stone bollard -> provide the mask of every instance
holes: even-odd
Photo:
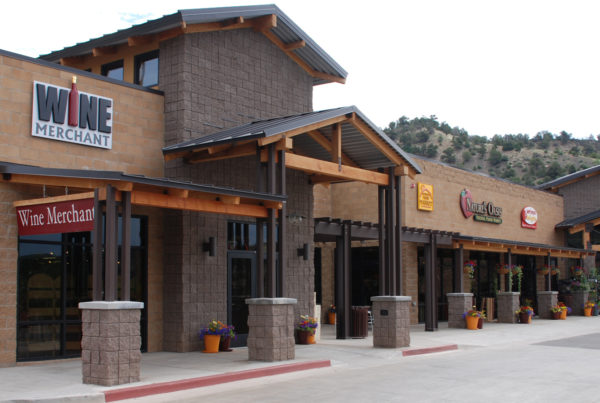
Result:
[[[410,309],[411,297],[407,296],[376,296],[371,298],[374,321],[373,328],[373,343],[374,347],[396,348],[403,347],[408,347],[410,344],[410,334],[409,330],[410,322]]]
[[[515,312],[519,310],[520,306],[519,300],[520,292],[497,292],[497,306],[498,310],[497,315],[499,323],[517,323],[517,316]]]
[[[552,319],[551,308],[558,304],[558,291],[537,291],[537,308],[538,312],[536,312],[540,319]]]
[[[254,298],[245,300],[249,307],[249,315],[248,320],[249,332],[247,340],[248,352],[248,359],[258,361],[275,361],[290,360],[295,358],[295,342],[294,335],[295,319],[294,306],[298,300],[291,298]]]
[[[570,313],[574,316],[584,316],[584,312],[583,305],[588,301],[589,291],[582,291],[576,290],[578,291],[572,291],[572,313]]]
[[[140,373],[141,355],[140,314],[144,304],[140,302],[126,301],[93,301],[80,303],[79,307],[82,311],[82,369],[83,383],[107,386],[136,382],[140,381]]]
[[[466,323],[463,314],[468,311],[472,309],[473,303],[473,293],[447,293],[448,303],[448,328],[466,328]]]

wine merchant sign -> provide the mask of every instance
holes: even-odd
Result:
[[[35,81],[33,87],[32,136],[108,149],[112,148],[113,99],[78,91],[74,76],[71,89],[56,86]]]
[[[19,235],[32,235],[73,232],[92,231],[94,226],[94,199],[82,199],[69,201],[16,207],[18,230]]]
[[[459,201],[461,210],[465,218],[469,218],[473,216],[474,221],[484,222],[498,224],[502,224],[502,208],[496,206],[491,202],[486,202],[484,201],[480,203],[473,202],[471,193],[467,188],[462,190]]]

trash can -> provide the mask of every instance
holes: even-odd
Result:
[[[368,335],[368,312],[371,307],[365,306],[353,306],[351,316],[351,338],[366,338]]]

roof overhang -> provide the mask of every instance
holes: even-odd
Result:
[[[557,193],[560,188],[564,187],[569,185],[589,178],[600,174],[600,165],[598,165],[593,167],[582,170],[553,180],[534,187],[535,189],[544,190],[551,192]]]
[[[322,49],[303,31],[275,5],[250,6],[180,10],[176,13],[153,20],[57,51],[39,57],[44,60],[56,62],[63,64],[78,63],[85,57],[93,57],[118,52],[120,47],[128,47],[161,42],[181,35],[188,34],[243,29],[251,29],[261,33],[310,75],[315,85],[331,82],[344,83],[348,73]]]
[[[150,178],[142,176],[125,174],[121,172],[111,171],[80,170],[48,168],[0,162],[1,183],[39,185],[49,188],[68,188],[69,193],[88,193],[93,189],[103,189],[110,185],[120,192],[131,192],[131,204],[144,206],[222,214],[264,218],[268,217],[268,208],[281,209],[287,198],[283,196],[247,191],[209,185],[203,185],[161,178]],[[56,197],[68,199],[79,196],[70,194]],[[50,198],[43,198],[42,201],[36,199],[32,203],[50,202]]]

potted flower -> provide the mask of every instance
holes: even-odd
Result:
[[[463,272],[466,274],[468,274],[469,278],[472,279],[474,278],[474,272],[477,265],[475,261],[471,260],[467,260],[469,261],[465,261],[463,268]]]
[[[199,337],[204,340],[205,350],[204,348],[203,352],[208,353],[217,353],[219,350],[219,345],[221,337],[222,332],[219,325],[219,321],[213,320],[204,328],[199,332]]]
[[[551,267],[548,265],[544,265],[544,267],[537,270],[537,273],[540,275],[546,275],[550,273]]]
[[[584,305],[584,316],[591,317],[592,315],[592,310],[594,309],[595,305],[593,302],[589,301],[587,301]]]
[[[219,351],[231,352],[230,346],[231,340],[235,340],[236,336],[235,329],[233,325],[227,325],[219,321],[218,322],[220,336]]]
[[[335,325],[336,321],[336,309],[335,305],[330,305],[330,307],[328,311],[328,322]]]
[[[300,315],[301,321],[297,324],[296,328],[298,339],[298,344],[315,344],[314,334],[318,326],[316,319],[307,315]]]
[[[556,305],[551,308],[551,310],[552,318],[556,320],[561,319],[562,311],[564,310],[566,311],[565,307],[558,305]]]
[[[560,268],[558,267],[552,267],[551,270],[551,275],[559,275],[560,273]]]
[[[466,324],[467,329],[472,330],[477,330],[478,328],[479,321],[481,317],[481,312],[476,310],[475,306],[472,307],[474,308],[464,313],[463,314],[463,318],[465,318]]]
[[[558,305],[559,306],[561,307],[561,315],[560,319],[562,320],[566,320],[567,316],[567,315],[571,313],[571,308],[567,307],[564,302],[559,302]]]
[[[533,308],[527,305],[525,305],[520,307],[520,309],[516,311],[516,313],[519,317],[520,324],[521,323],[531,323],[531,319],[534,313]]]
[[[503,275],[508,274],[511,270],[513,266],[514,265],[503,264],[505,265],[499,266],[498,265],[497,270],[498,274]]]

